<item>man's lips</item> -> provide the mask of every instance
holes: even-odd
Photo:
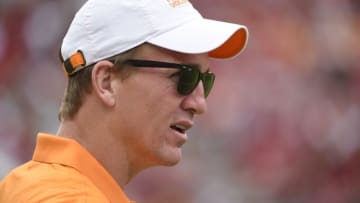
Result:
[[[182,134],[185,134],[187,130],[189,130],[193,125],[193,121],[187,120],[180,120],[182,121],[177,121],[171,124],[170,127],[172,129]]]

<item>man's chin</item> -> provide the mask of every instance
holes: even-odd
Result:
[[[180,161],[180,158],[179,160],[171,162],[166,162],[168,163],[164,164],[164,166],[168,166],[169,167],[177,165]]]
[[[182,157],[181,155],[181,151],[175,155],[171,157],[167,157],[166,159],[163,159],[161,165],[166,166],[174,166],[180,162]]]

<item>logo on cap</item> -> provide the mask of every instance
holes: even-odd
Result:
[[[167,0],[170,6],[174,8],[175,7],[179,6],[180,5],[188,2],[188,0]]]

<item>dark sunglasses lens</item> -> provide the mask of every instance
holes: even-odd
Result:
[[[182,95],[187,95],[191,93],[196,87],[199,81],[199,77],[200,73],[197,69],[191,68],[187,68],[181,71],[178,83],[178,92]]]
[[[204,92],[206,98],[209,94],[213,86],[215,79],[215,75],[213,73],[207,72],[206,74],[205,72],[203,78]]]

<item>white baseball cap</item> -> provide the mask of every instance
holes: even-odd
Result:
[[[243,50],[246,46],[248,38],[248,31],[245,26],[236,24],[207,19],[203,18],[200,13],[196,10],[188,0],[88,0],[80,9],[76,14],[63,40],[60,52],[66,71],[70,74],[97,61],[111,57],[133,48],[146,42],[161,47],[178,52],[191,54],[208,53],[210,57],[217,58],[227,58],[235,56]]]

